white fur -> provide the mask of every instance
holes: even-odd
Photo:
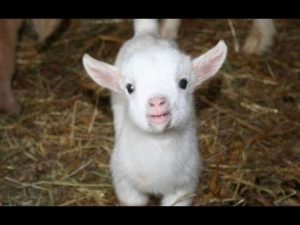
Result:
[[[223,63],[227,53],[227,48],[223,41],[205,54],[193,60],[178,49],[175,42],[159,37],[157,20],[135,20],[135,36],[121,47],[114,66],[93,59],[86,54],[83,58],[83,64],[89,75],[99,84],[112,90],[112,107],[114,116],[115,144],[111,160],[111,169],[114,187],[120,203],[124,205],[147,205],[149,194],[154,194],[162,197],[162,205],[188,205],[192,204],[192,199],[183,197],[195,193],[202,167],[202,160],[199,153],[197,135],[197,126],[193,103],[193,91],[205,80],[215,75]],[[148,107],[148,100],[154,96],[163,96],[168,103],[171,119],[168,123],[155,125],[149,123],[147,119]],[[178,83],[183,77],[189,81],[186,89],[179,88]],[[128,83],[134,84],[135,90],[130,95],[125,88]]]

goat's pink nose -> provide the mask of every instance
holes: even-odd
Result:
[[[149,100],[149,104],[150,108],[155,108],[164,106],[166,103],[166,99],[163,97],[155,97],[150,99]]]

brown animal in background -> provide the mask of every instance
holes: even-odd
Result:
[[[16,61],[15,57],[16,53],[16,46],[18,38],[19,31],[21,27],[25,20],[19,19],[2,19],[0,22],[0,111],[6,113],[10,115],[17,115],[21,112],[20,107],[13,93],[11,83],[12,77],[14,73]],[[49,35],[56,29],[61,22],[61,19],[32,19],[33,26],[38,36],[38,40],[40,43],[44,42]]]
[[[22,20],[16,20],[6,19],[0,21],[0,110],[1,110],[9,114],[17,114],[20,112],[20,108],[12,92],[11,79],[15,69],[15,52],[16,44],[18,36],[18,31],[22,24]]]

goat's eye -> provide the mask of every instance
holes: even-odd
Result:
[[[181,89],[185,89],[187,87],[188,81],[185,79],[181,79],[179,82],[179,86]]]
[[[133,85],[129,83],[126,85],[126,88],[129,94],[133,93],[134,91],[135,90]]]

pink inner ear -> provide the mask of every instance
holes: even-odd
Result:
[[[89,67],[89,74],[94,81],[100,85],[106,88],[108,88],[114,91],[118,92],[120,91],[119,86],[119,78],[116,71],[111,71],[111,68],[101,65],[103,66],[99,67],[92,67],[94,66]]]
[[[209,62],[211,61],[205,61],[207,62],[203,62],[202,65],[201,62],[198,64],[201,64],[199,67],[200,67],[197,72],[201,77],[207,75],[205,74],[209,74],[212,67],[211,63]],[[196,69],[197,71],[197,68]]]
[[[218,71],[216,71],[220,65],[220,61],[222,57],[222,53],[218,52],[217,53],[219,54],[216,54],[212,55],[209,59],[205,60],[205,61],[201,67],[201,74],[204,76],[211,76]]]
[[[201,58],[199,60],[194,66],[194,69],[196,73],[197,79],[196,85],[198,85],[200,84],[211,77],[216,74],[223,62],[222,60],[223,56],[223,53],[219,51],[217,52],[212,53],[212,55],[205,56],[205,55]]]
[[[111,88],[116,91],[119,91],[119,89],[118,76],[112,76],[111,74],[108,76],[103,76],[104,83],[105,81],[109,86]]]
[[[86,54],[85,54],[83,58],[83,63],[86,70],[88,74],[95,82],[101,86],[111,89],[113,91],[117,92],[121,92],[121,90],[119,86],[119,76],[118,69],[114,66],[97,60],[93,58]]]

